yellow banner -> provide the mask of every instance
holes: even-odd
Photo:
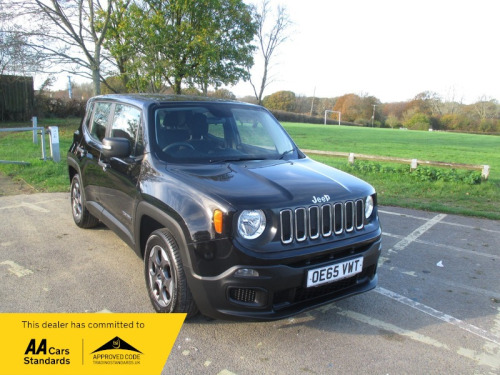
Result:
[[[0,364],[0,375],[7,375],[111,375],[160,374],[183,324],[186,314],[65,314],[1,313],[0,318]]]

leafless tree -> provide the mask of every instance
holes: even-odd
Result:
[[[19,30],[19,26],[10,22],[5,0],[0,0],[0,75],[14,75],[23,76],[31,74],[39,70],[42,62],[42,57],[29,48],[27,39]]]
[[[100,82],[104,80],[102,72],[104,59],[103,54],[103,44],[114,1],[110,0],[105,1],[97,0],[27,0],[23,1],[11,0],[10,7],[11,14],[16,14],[19,19],[24,21],[22,29],[25,36],[29,38],[31,48],[39,54],[44,54],[47,62],[61,70],[73,74],[91,78],[94,86],[94,94],[100,94]]]
[[[289,29],[292,23],[285,7],[281,6],[277,7],[275,14],[271,11],[269,4],[269,0],[263,0],[261,6],[255,10],[255,20],[258,26],[257,35],[258,48],[263,58],[263,71],[261,80],[259,87],[250,79],[258,104],[262,104],[263,94],[266,87],[273,81],[269,79],[270,66],[271,60],[275,54],[278,47],[284,43],[289,37]],[[268,19],[274,15],[275,17],[273,20]],[[271,26],[268,25],[272,22]]]
[[[483,95],[477,99],[479,100],[473,105],[473,107],[477,115],[481,120],[494,118],[498,111],[498,102],[494,99],[485,95]]]

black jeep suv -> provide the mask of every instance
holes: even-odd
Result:
[[[214,318],[278,319],[349,296],[373,289],[377,282],[377,263],[381,250],[381,230],[378,218],[375,191],[370,185],[350,175],[311,160],[302,153],[274,117],[264,108],[244,103],[175,96],[153,95],[105,95],[89,100],[84,118],[68,153],[72,213],[75,223],[82,228],[93,227],[100,221],[114,231],[144,259],[146,285],[154,308],[159,312],[185,312],[190,317],[199,312]]]

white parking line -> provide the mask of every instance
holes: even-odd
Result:
[[[0,265],[6,265],[10,268],[7,269],[12,273],[18,277],[23,277],[28,275],[33,274],[33,271],[23,267],[16,263],[12,261],[6,261],[0,262]]]
[[[443,248],[451,250],[458,252],[465,253],[469,255],[476,256],[476,255],[494,259],[498,258],[498,256],[491,254],[475,251],[464,249],[454,246],[443,244],[416,239],[415,238],[414,242],[425,245],[436,247]],[[391,233],[383,232],[384,236],[400,239],[406,238],[405,236],[392,234]]]
[[[473,350],[461,347],[451,348],[448,345],[437,340],[414,331],[405,329],[397,326],[354,311],[341,309],[333,304],[319,308],[320,311],[325,312],[333,309],[337,314],[383,330],[407,337],[415,341],[438,348],[450,351],[454,351],[461,356],[472,360],[481,365],[487,366],[497,371],[500,367],[500,357],[498,354],[500,347],[497,343],[488,341],[484,347],[486,352],[479,353]]]
[[[480,337],[481,338],[500,346],[500,337],[493,333],[487,331],[444,313],[433,308],[412,300],[408,298],[378,286],[374,291],[380,294],[419,311],[438,319],[456,326],[461,329]]]
[[[402,250],[403,250],[434,226],[447,216],[446,214],[439,214],[429,220],[393,246],[392,248],[387,251],[390,253],[397,253]]]
[[[500,293],[495,292],[491,290],[480,288],[474,287],[466,284],[454,282],[443,278],[434,277],[428,274],[425,277],[426,281],[432,283],[436,285],[441,284],[449,286],[456,289],[462,289],[466,290],[475,294],[480,294],[486,297],[491,298],[495,298],[500,300]],[[398,272],[405,275],[412,277],[419,277],[420,275],[414,271],[410,271],[400,267],[391,266],[383,262],[389,258],[384,258],[379,264],[378,268],[383,268],[389,271],[394,272]]]
[[[480,231],[492,232],[493,233],[499,233],[500,235],[500,230],[495,230],[479,227],[468,225],[457,223],[455,223],[443,220],[439,223],[442,224],[460,227],[464,228],[473,229]],[[379,209],[378,212],[381,213],[389,215],[405,217],[424,221],[428,220],[427,218],[423,217],[406,214],[402,213],[387,211]]]
[[[44,213],[48,213],[51,211],[44,208],[31,203],[26,202],[22,202],[22,203],[15,205],[10,206],[0,207],[0,210],[15,209],[25,207],[23,208],[28,208],[35,211]]]
[[[411,338],[413,340],[429,345],[439,348],[450,350],[448,346],[432,338],[418,333],[414,331],[408,330],[394,325],[353,311],[340,309],[337,312],[339,315],[348,317],[352,319],[375,327],[404,336]]]

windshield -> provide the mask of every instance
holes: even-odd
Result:
[[[210,103],[196,103],[196,104],[171,107],[161,107],[156,109],[154,113],[154,136],[157,150],[160,158],[166,161],[182,163],[212,163],[234,161],[274,159],[289,159],[297,156],[297,151],[295,146],[284,130],[268,112],[258,107],[251,107],[234,104]]]

